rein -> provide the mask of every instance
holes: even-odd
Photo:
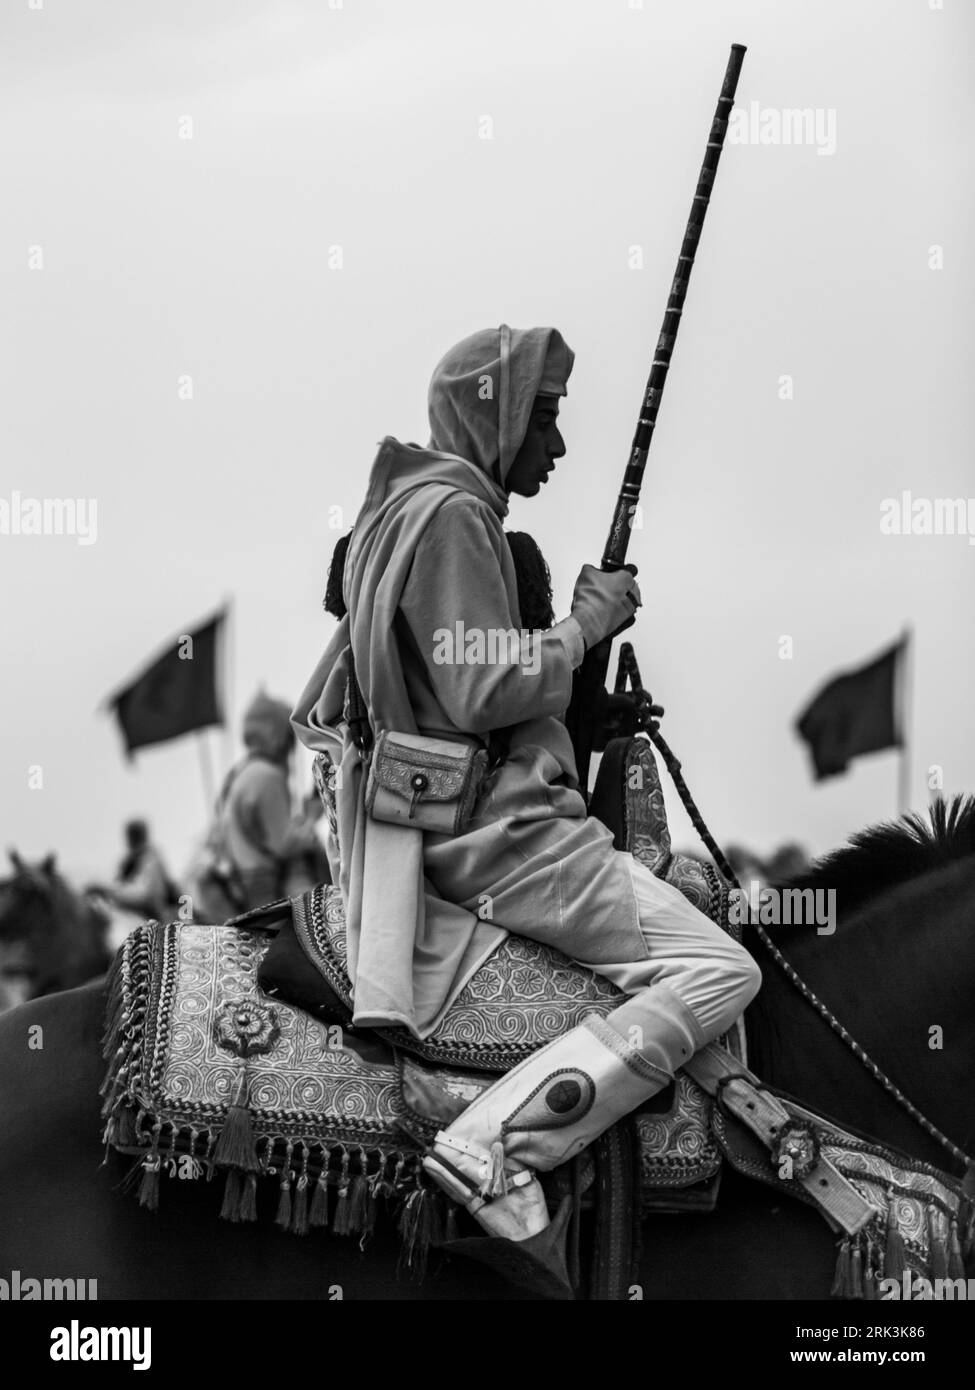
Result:
[[[749,903],[748,920],[766,949],[797,991],[814,1008],[873,1078],[922,1129],[966,1169],[966,1177],[975,1170],[975,1161],[935,1126],[876,1063],[836,1017],[828,1007],[802,979],[761,924],[753,919]],[[645,713],[652,697],[643,689],[632,643],[623,643],[619,658],[620,675],[628,677],[637,702],[643,729],[659,752],[695,830],[714,860],[717,868],[728,884],[738,889],[747,904],[748,899],[733,869],[705,823],[683,776],[680,763],[659,731],[659,725]],[[618,677],[617,690],[622,688]]]

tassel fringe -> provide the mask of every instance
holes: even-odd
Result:
[[[291,1222],[289,1228],[292,1233],[298,1235],[306,1235],[309,1230],[309,1217],[307,1191],[308,1185],[307,1175],[303,1172],[297,1180],[294,1200],[292,1204]]]
[[[950,1230],[948,1245],[948,1277],[952,1279],[966,1279],[966,1270],[962,1252],[957,1219],[951,1219]]]
[[[927,1209],[927,1222],[929,1249],[929,1259],[931,1278],[944,1280],[948,1277],[949,1261],[949,1254],[947,1240],[941,1236],[935,1210],[930,1204]]]
[[[500,1141],[495,1141],[490,1148],[490,1165],[485,1194],[494,1197],[498,1197],[506,1195],[508,1191],[508,1183],[505,1171],[505,1155],[503,1146]]]
[[[314,1228],[322,1228],[327,1226],[327,1186],[324,1168],[317,1177],[310,1205],[309,1216],[309,1227]]]
[[[247,1173],[243,1180],[243,1186],[238,1211],[238,1220],[242,1222],[257,1221],[257,1204],[256,1200],[257,1186],[257,1175],[253,1173]]]
[[[884,1277],[900,1280],[907,1266],[906,1251],[897,1220],[895,1206],[896,1196],[891,1192],[888,1199],[888,1210],[886,1226],[884,1261]]]
[[[142,1164],[142,1176],[139,1188],[138,1199],[140,1205],[151,1211],[158,1211],[159,1201],[159,1190],[161,1163],[158,1153],[153,1152],[147,1155]]]
[[[221,1218],[233,1222],[238,1221],[241,1195],[241,1176],[236,1169],[232,1168],[227,1171],[225,1183],[223,1201],[220,1213]]]
[[[291,1181],[290,1170],[286,1167],[282,1172],[279,1190],[279,1197],[275,1219],[275,1224],[284,1231],[290,1227],[292,1213],[291,1194]]]
[[[865,1297],[865,1292],[863,1280],[863,1253],[861,1243],[858,1238],[851,1248],[850,1267],[850,1283],[847,1298],[859,1301]]]
[[[406,1197],[399,1221],[399,1230],[402,1240],[399,1266],[408,1270],[420,1281],[425,1275],[432,1230],[432,1193],[425,1187],[418,1187]]]
[[[236,1094],[214,1149],[213,1162],[219,1167],[234,1168],[241,1172],[260,1172],[260,1164],[257,1157],[249,1105],[246,1064],[242,1071]]]

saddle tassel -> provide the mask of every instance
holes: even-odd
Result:
[[[850,1284],[847,1298],[855,1300],[859,1300],[865,1298],[865,1292],[863,1280],[863,1255],[861,1242],[858,1237],[852,1248],[850,1260]]]
[[[343,1151],[340,1176],[338,1182],[338,1194],[331,1227],[333,1234],[338,1235],[348,1235],[352,1233],[352,1227],[350,1223],[350,1216],[351,1204],[349,1198],[349,1156],[347,1151]]]
[[[907,1266],[905,1246],[900,1231],[895,1212],[895,1195],[890,1191],[886,1227],[884,1262],[885,1278],[900,1281]]]
[[[844,1237],[839,1244],[836,1264],[833,1282],[830,1291],[830,1296],[839,1299],[847,1298],[850,1285],[850,1242],[848,1237]]]
[[[402,1239],[400,1263],[422,1280],[425,1273],[429,1248],[431,1242],[433,1217],[432,1208],[432,1193],[425,1187],[419,1186],[406,1197],[399,1223],[399,1231]]]
[[[239,1219],[239,1212],[241,1201],[241,1176],[237,1169],[231,1168],[227,1173],[225,1182],[223,1199],[220,1214],[220,1218],[236,1223]]]
[[[364,1175],[360,1174],[353,1177],[350,1184],[348,1201],[349,1207],[349,1228],[352,1233],[371,1234],[375,1219],[374,1205],[371,1200],[368,1181]]]
[[[242,1069],[236,1093],[213,1153],[213,1161],[216,1166],[236,1169],[243,1173],[260,1171],[260,1165],[257,1158],[249,1104],[249,1089],[246,1063]]]
[[[139,1204],[151,1211],[157,1211],[159,1203],[159,1188],[162,1165],[160,1146],[162,1123],[157,1121],[152,1130],[152,1145],[143,1162],[143,1172],[138,1195]]]
[[[250,1172],[245,1175],[238,1209],[238,1220],[244,1222],[257,1220],[257,1206],[256,1199],[258,1179],[256,1173]]]
[[[866,1301],[877,1301],[879,1297],[878,1280],[879,1274],[878,1251],[872,1239],[867,1235],[866,1244],[865,1265],[863,1277],[864,1297]]]
[[[309,1215],[307,1194],[308,1180],[306,1173],[302,1172],[297,1180],[291,1218],[290,1231],[297,1235],[306,1235],[309,1230]]]
[[[159,1190],[160,1174],[162,1165],[160,1155],[153,1150],[144,1158],[142,1166],[143,1171],[139,1188],[138,1199],[140,1205],[151,1211],[157,1211],[159,1204]]]
[[[138,1143],[138,1136],[132,1107],[124,1103],[115,1113],[111,1122],[114,1127],[112,1142],[123,1147],[127,1146],[131,1147]]]
[[[283,1230],[287,1230],[291,1221],[291,1181],[290,1174],[287,1169],[283,1172],[279,1190],[279,1197],[275,1220],[275,1224]]]
[[[290,1227],[292,1213],[291,1192],[291,1156],[294,1146],[289,1142],[286,1146],[285,1155],[282,1163],[278,1205],[275,1218],[275,1223],[281,1230],[286,1230]]]
[[[500,1197],[506,1195],[508,1191],[508,1184],[504,1166],[505,1162],[505,1154],[503,1145],[500,1141],[496,1141],[491,1144],[490,1151],[490,1165],[486,1185],[485,1196]]]
[[[939,1279],[943,1280],[948,1277],[949,1261],[949,1254],[947,1246],[947,1240],[942,1238],[937,1228],[934,1208],[929,1205],[927,1209],[927,1226],[928,1230],[930,1271],[932,1279]]]
[[[966,1278],[966,1270],[959,1235],[957,1218],[952,1218],[950,1228],[948,1266],[948,1277],[952,1279]]]
[[[316,1179],[310,1205],[308,1220],[311,1228],[325,1228],[328,1222],[327,1211],[327,1184],[326,1177],[327,1169],[323,1166]],[[323,1165],[327,1160],[323,1156]]]

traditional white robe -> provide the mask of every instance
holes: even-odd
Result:
[[[581,636],[573,619],[537,636],[526,660],[491,664],[444,661],[444,632],[521,629],[515,573],[501,524],[508,508],[502,482],[524,436],[532,403],[541,390],[563,394],[572,354],[553,329],[478,334],[443,359],[431,386],[432,448],[383,440],[345,559],[344,593],[348,611],[294,711],[295,730],[308,747],[327,750],[342,769],[337,795],[338,841],[330,856],[346,905],[356,1024],[400,1023],[421,1037],[430,1034],[461,988],[509,930],[555,944],[567,954],[596,965],[645,957],[629,870],[600,822],[587,818],[562,717],[570,699],[572,670],[582,656]],[[351,649],[374,731],[419,732],[445,737],[511,728],[509,757],[487,784],[466,833],[451,838],[372,821],[363,808],[367,770],[343,721]],[[463,446],[474,461],[447,450]]]

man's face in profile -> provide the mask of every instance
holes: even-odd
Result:
[[[535,496],[554,469],[556,460],[564,456],[566,451],[565,444],[558,427],[559,397],[552,395],[538,395],[533,405],[525,438],[514,459],[508,473],[505,485],[508,492],[527,497]]]

